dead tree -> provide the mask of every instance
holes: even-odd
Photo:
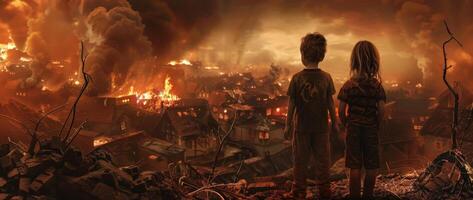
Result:
[[[458,125],[459,105],[459,95],[458,93],[447,80],[447,71],[454,66],[448,65],[447,60],[446,45],[453,40],[461,47],[463,47],[463,45],[455,38],[453,34],[450,30],[446,21],[444,21],[445,26],[446,30],[450,37],[448,40],[444,41],[442,46],[444,62],[443,71],[443,80],[448,89],[454,98],[453,117],[453,119],[451,127],[451,131],[452,149],[458,148],[457,147],[457,129]]]
[[[69,126],[67,130],[66,132],[65,130],[65,135],[63,139],[62,138],[63,144],[67,142],[70,136],[75,119],[78,104],[80,99],[85,92],[88,86],[90,79],[90,75],[85,72],[85,64],[87,56],[85,55],[84,54],[84,45],[82,41],[81,42],[81,55],[80,53],[81,59],[81,67],[82,77],[84,82],[79,93],[74,102],[63,124],[58,136],[61,138],[62,134],[66,127],[69,122]]]

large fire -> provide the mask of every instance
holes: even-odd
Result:
[[[128,95],[135,95],[137,98],[137,104],[143,106],[150,107],[167,106],[171,106],[175,103],[173,102],[180,100],[180,97],[172,93],[172,90],[173,86],[171,82],[171,78],[169,76],[165,78],[164,85],[164,89],[157,94],[151,90],[145,91],[146,92],[141,92],[135,91],[135,90],[134,86],[131,86],[129,90]]]
[[[0,64],[6,61],[7,61],[8,57],[8,51],[11,50],[16,49],[16,45],[12,42],[10,42],[6,44],[0,44]],[[2,71],[6,70],[6,69],[3,65],[2,70]]]

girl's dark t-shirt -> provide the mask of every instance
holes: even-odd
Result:
[[[378,126],[378,101],[386,101],[386,95],[383,87],[379,80],[374,78],[352,78],[345,83],[340,90],[338,95],[338,99],[348,104],[348,115],[347,119],[349,124],[372,127],[373,126]]]
[[[293,101],[296,107],[293,119],[295,130],[301,132],[305,132],[328,133],[328,107],[329,98],[336,93],[331,75],[318,68],[312,69],[307,69],[307,68],[295,74],[291,79],[287,94]]]

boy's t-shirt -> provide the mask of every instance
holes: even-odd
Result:
[[[311,132],[324,133],[328,132],[328,106],[329,98],[336,93],[331,75],[318,68],[312,69],[307,69],[307,68],[295,74],[291,79],[287,94],[293,101],[296,107],[293,120],[294,120],[294,127],[296,131],[303,132]]]
[[[347,116],[348,123],[355,125],[372,127],[374,126],[378,126],[378,101],[386,101],[386,95],[383,87],[381,83],[377,79],[373,78],[352,78],[345,83],[340,90],[338,95],[338,99],[348,104],[348,118]]]

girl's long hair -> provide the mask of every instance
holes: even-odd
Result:
[[[379,53],[376,47],[369,41],[364,40],[356,43],[352,51],[350,62],[350,76],[354,78],[375,78],[381,81],[380,70],[380,58]]]

